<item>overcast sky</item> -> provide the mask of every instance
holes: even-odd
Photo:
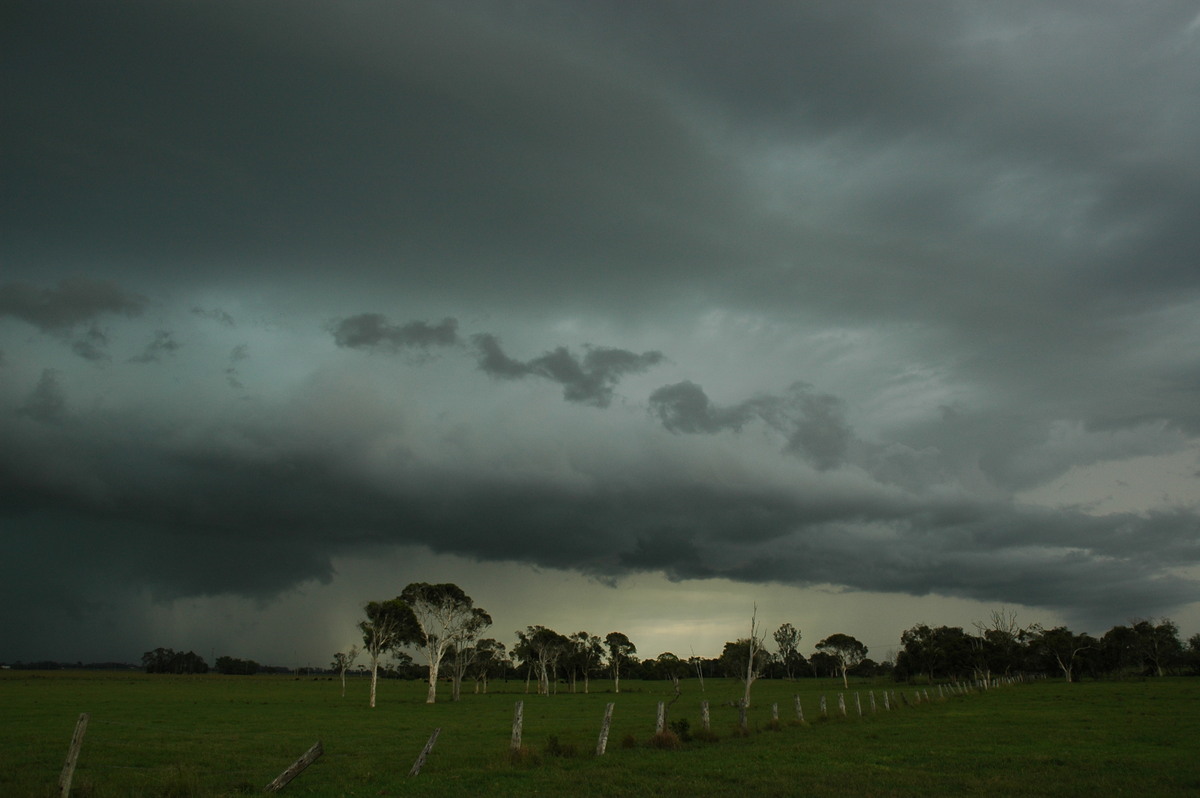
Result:
[[[717,655],[723,642],[746,634],[753,605],[769,630],[789,621],[803,630],[802,652],[835,631],[856,635],[882,660],[916,622],[967,626],[1003,606],[1032,621],[1098,633],[1136,617],[1172,616],[1186,636],[1200,630],[1200,13],[1195,1],[559,2],[203,2],[78,4],[7,2],[0,31],[3,120],[0,132],[0,659],[134,660],[157,645],[283,664],[323,664],[353,641],[363,602],[393,597],[410,581],[457,582],[494,616],[502,643],[528,624],[629,634],[642,654]]]

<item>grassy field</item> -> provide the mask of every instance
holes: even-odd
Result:
[[[676,751],[651,748],[657,703],[674,695],[665,682],[622,682],[622,694],[613,696],[609,682],[593,682],[591,694],[523,695],[524,682],[494,683],[488,695],[466,694],[462,702],[425,705],[422,684],[382,681],[378,708],[367,708],[365,680],[351,680],[345,699],[336,680],[286,677],[183,677],[77,672],[0,672],[0,796],[53,796],[78,713],[90,713],[72,796],[227,796],[257,793],[319,739],[326,753],[284,790],[283,795],[311,796],[576,794],[606,796],[753,794],[845,796],[991,795],[1092,796],[1097,794],[1196,795],[1200,790],[1196,750],[1200,737],[1200,679],[1180,679],[1074,684],[1039,682],[883,711],[882,690],[914,692],[904,685],[853,683],[847,693],[833,680],[756,683],[748,736],[737,736],[737,681],[687,681],[670,717],[700,729],[700,699],[709,699],[716,741],[690,741]],[[525,700],[524,741],[530,750],[522,762],[508,756],[514,701]],[[616,704],[607,756],[593,756],[604,707],[610,700]],[[421,775],[410,779],[407,773],[434,728],[442,731]],[[794,724],[793,700],[799,693],[808,724]],[[772,730],[770,703],[779,702],[782,725]],[[820,719],[817,702],[826,694],[831,718]],[[838,716],[837,693],[846,694],[848,718]],[[870,714],[868,690],[875,690],[880,711]],[[854,692],[861,694],[865,717],[855,711]]]

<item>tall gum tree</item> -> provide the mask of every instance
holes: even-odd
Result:
[[[613,671],[614,683],[614,693],[619,693],[620,668],[623,663],[627,663],[636,652],[636,647],[624,633],[616,632],[610,632],[605,638],[605,642],[609,655],[609,663]]]
[[[370,602],[363,608],[367,618],[359,623],[359,627],[363,634],[364,648],[371,661],[371,676],[369,706],[375,708],[378,676],[378,668],[381,657],[399,645],[414,642],[420,633],[420,629],[410,606],[401,597],[381,602]]]
[[[832,656],[838,661],[838,666],[843,679],[844,688],[848,689],[848,671],[862,662],[866,657],[868,650],[866,646],[855,638],[849,635],[838,633],[825,638],[817,644],[816,649]]]
[[[439,669],[446,652],[453,646],[466,650],[492,622],[491,617],[481,609],[475,607],[472,599],[457,585],[450,583],[437,584],[412,583],[402,591],[400,597],[411,609],[420,630],[415,643],[427,660],[429,672],[427,703],[435,704]]]

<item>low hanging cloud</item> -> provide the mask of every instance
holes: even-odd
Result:
[[[62,280],[54,288],[40,288],[25,282],[11,282],[0,286],[0,316],[6,315],[20,319],[46,332],[63,332],[82,324],[90,322],[105,314],[122,314],[130,317],[140,315],[147,303],[145,297],[122,290],[112,281],[96,281],[82,276]]]
[[[490,334],[477,334],[471,338],[478,352],[479,368],[494,378],[505,379],[520,379],[530,376],[539,376],[562,385],[564,400],[599,407],[606,407],[611,403],[614,388],[623,376],[643,372],[662,361],[664,355],[656,350],[639,354],[623,349],[589,346],[581,360],[564,347],[559,347],[529,361],[518,361],[504,353],[497,338]]]
[[[71,349],[82,358],[95,361],[107,359],[107,337],[96,321],[103,315],[116,314],[132,317],[140,315],[147,304],[146,297],[123,290],[113,282],[92,280],[85,277],[72,277],[60,281],[56,287],[40,288],[26,282],[11,282],[0,286],[0,316],[9,316],[27,322],[42,331],[71,340]],[[77,328],[86,325],[86,330],[76,334]]]
[[[151,363],[158,362],[163,354],[172,354],[182,346],[174,338],[170,331],[159,330],[155,332],[155,337],[145,348],[142,353],[129,359],[133,363]]]
[[[377,313],[364,313],[344,319],[337,323],[333,330],[335,341],[339,347],[363,349],[379,349],[393,351],[416,348],[425,349],[435,346],[452,346],[459,343],[456,320],[449,317],[434,325],[421,320],[401,325],[390,324],[386,317]]]
[[[784,396],[761,396],[727,407],[714,406],[700,385],[685,381],[656,389],[649,398],[650,410],[670,432],[690,434],[714,434],[727,430],[738,431],[751,420],[759,419],[787,436],[785,451],[803,458],[820,470],[836,469],[844,460],[853,434],[844,417],[844,401],[832,395],[813,393],[804,383],[795,383]]]

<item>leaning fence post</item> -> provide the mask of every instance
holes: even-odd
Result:
[[[266,792],[275,792],[279,791],[323,754],[322,744],[318,740],[312,747],[265,788]]]
[[[410,777],[418,775],[434,745],[440,733],[440,728],[435,728],[431,736],[415,762],[409,774]]]
[[[65,798],[69,795],[74,772],[82,744],[83,739],[89,719],[89,713],[80,713],[69,747],[68,754],[60,778],[60,797]]]
[[[795,709],[798,722],[802,724],[805,723],[803,709],[801,703],[800,697],[797,693],[794,697]]]
[[[706,699],[701,701],[701,711],[702,727],[706,732],[710,731],[710,714],[709,701]]]
[[[877,708],[875,695],[873,689],[869,694],[870,708],[873,715],[877,712]]]
[[[838,704],[839,712],[842,717],[846,717],[847,713],[846,706],[843,693],[838,693]]]
[[[515,752],[520,750],[521,746],[521,741],[523,718],[523,701],[519,700],[515,703],[514,718],[512,728],[510,749]]]
[[[819,706],[820,712],[822,717],[827,717],[827,710],[826,697],[822,694],[820,697]]]
[[[855,696],[855,702],[858,716],[861,718],[863,715],[863,711],[860,693],[856,691]]]
[[[606,753],[606,748],[614,706],[614,702],[609,702],[606,706],[596,750],[596,756],[602,756]]]

